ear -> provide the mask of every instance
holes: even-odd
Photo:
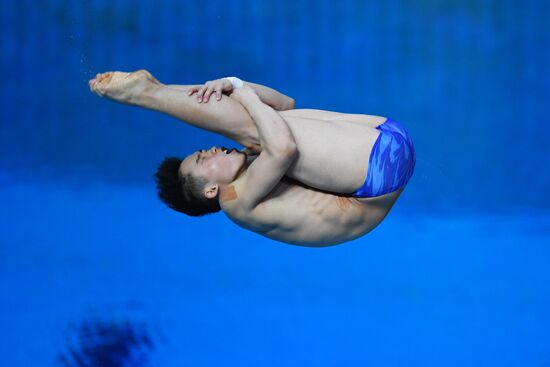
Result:
[[[205,188],[204,194],[206,198],[210,199],[215,198],[218,194],[219,186],[217,185],[210,185]]]

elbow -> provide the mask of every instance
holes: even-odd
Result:
[[[279,144],[268,146],[267,144],[265,147],[265,151],[274,157],[277,157],[283,160],[295,159],[298,154],[298,149],[296,144],[294,140],[288,140],[284,142],[281,141]]]
[[[296,144],[294,140],[291,141],[290,141],[281,149],[281,153],[286,156],[284,157],[291,158],[295,158],[298,154],[298,149]]]
[[[295,109],[295,101],[293,98],[284,96],[286,97],[283,101],[279,102],[278,106],[273,108],[279,111],[284,111],[291,110]]]
[[[285,110],[291,110],[295,109],[296,103],[295,105],[295,100],[292,98],[288,97],[288,100],[287,105]]]

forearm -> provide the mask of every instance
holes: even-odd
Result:
[[[256,126],[262,150],[274,154],[288,148],[296,145],[294,137],[285,120],[275,111],[268,105],[263,103],[259,98],[254,96],[250,98],[246,98],[241,101],[243,106],[249,114]]]
[[[262,102],[272,107],[274,110],[279,111],[290,110],[295,108],[295,103],[294,99],[283,94],[271,88],[258,84],[243,81],[245,85],[250,86],[259,96]]]

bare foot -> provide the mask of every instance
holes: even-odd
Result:
[[[98,95],[121,103],[132,104],[139,104],[140,99],[145,93],[161,84],[147,70],[139,70],[131,73],[125,72],[110,72],[97,74],[95,78],[89,81],[90,90]]]

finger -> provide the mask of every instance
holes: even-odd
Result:
[[[188,92],[189,97],[190,96],[197,92],[200,89],[197,87],[191,87]]]
[[[202,102],[207,103],[211,95],[214,91],[212,86],[209,86],[206,91]]]
[[[197,99],[199,103],[203,101],[202,100],[204,94],[208,87],[205,83],[200,89],[197,94]]]
[[[216,98],[218,101],[221,100],[222,96],[222,86],[218,86],[220,87],[216,88]]]

